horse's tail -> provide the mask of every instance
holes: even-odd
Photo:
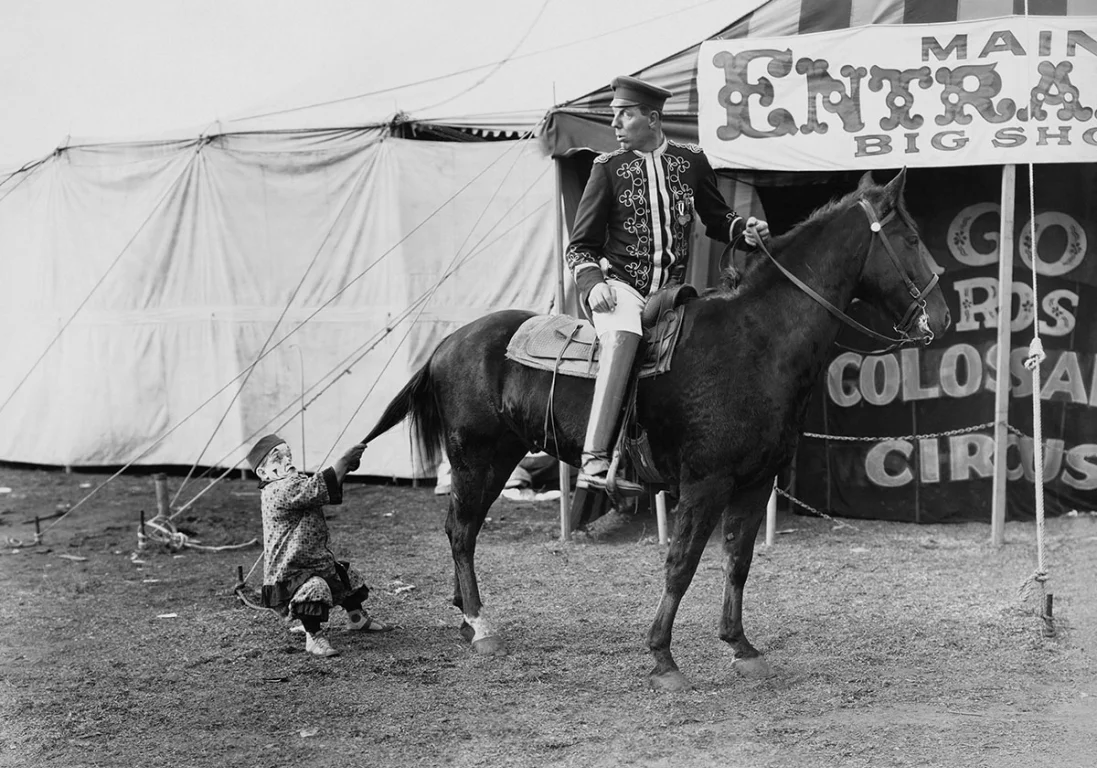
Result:
[[[443,422],[436,398],[428,360],[413,376],[389,404],[372,430],[361,442],[367,444],[380,435],[388,431],[406,418],[410,419],[412,438],[418,447],[420,455],[427,466],[435,466],[440,456]]]

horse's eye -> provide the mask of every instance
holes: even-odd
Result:
[[[918,236],[914,234],[909,234],[911,235],[907,235],[905,239],[908,246],[912,248],[916,248],[919,244],[920,240]]]

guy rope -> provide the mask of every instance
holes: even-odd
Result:
[[[1019,596],[1023,603],[1028,603],[1035,594],[1037,601],[1036,611],[1044,622],[1043,635],[1054,636],[1053,613],[1053,595],[1048,589],[1048,573],[1045,561],[1044,544],[1044,470],[1042,428],[1041,380],[1040,366],[1045,356],[1039,333],[1039,320],[1033,322],[1033,336],[1024,365],[1032,374],[1033,437],[1033,463],[1036,521],[1037,564],[1034,572],[1020,585]],[[1029,229],[1028,237],[1031,268],[1032,296],[1037,297],[1037,275],[1038,247],[1036,227],[1034,166],[1031,160],[1027,163],[1028,175]],[[1027,22],[1029,16],[1029,2],[1025,0],[1024,13]],[[1002,318],[999,322],[1008,322],[1008,318]]]
[[[1033,337],[1024,366],[1031,372],[1032,380],[1033,436],[1033,460],[1035,499],[1037,560],[1035,571],[1020,585],[1019,596],[1023,603],[1028,603],[1035,595],[1038,613],[1044,622],[1044,636],[1054,636],[1053,613],[1053,595],[1048,589],[1048,571],[1045,563],[1044,542],[1044,470],[1042,428],[1041,382],[1040,364],[1046,358],[1039,334],[1039,322],[1033,322]],[[1033,296],[1037,296],[1037,242],[1035,218],[1033,164],[1028,162],[1030,222],[1028,240],[1031,254]]]

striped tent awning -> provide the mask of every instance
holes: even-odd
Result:
[[[1015,16],[1097,16],[1097,0],[769,0],[706,39],[734,39],[748,37],[776,37],[836,30],[875,24],[929,24]],[[612,90],[609,85],[557,107],[548,115],[544,135],[547,147],[554,157],[562,157],[581,150],[612,151],[617,145],[610,127]],[[632,74],[669,90],[674,94],[666,102],[662,123],[667,134],[673,140],[696,143],[698,103],[696,79],[697,59],[700,47],[699,43]]]

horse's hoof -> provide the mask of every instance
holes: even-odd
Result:
[[[472,642],[475,636],[475,630],[467,622],[463,622],[459,629],[459,632],[463,639],[468,642]]]
[[[761,656],[754,656],[754,657],[734,659],[733,666],[743,677],[750,679],[763,679],[775,676],[775,672],[765,659]]]
[[[472,642],[472,647],[477,653],[482,655],[501,656],[507,655],[505,644],[502,639],[496,636],[489,636]]]
[[[654,690],[670,692],[679,692],[693,689],[686,677],[678,670],[673,670],[660,674],[651,673],[648,679],[650,687]]]

